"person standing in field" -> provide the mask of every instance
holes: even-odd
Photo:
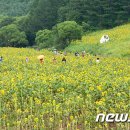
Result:
[[[64,56],[62,59],[63,64],[64,63],[66,63],[66,58]]]
[[[67,52],[65,50],[64,52],[64,56],[67,56]]]
[[[0,64],[3,60],[3,57],[1,55],[0,60]]]
[[[82,57],[85,57],[85,53],[87,52],[83,51],[82,52]]]
[[[44,63],[44,55],[39,55],[38,58],[39,59],[41,64]]]
[[[57,49],[54,49],[53,52],[55,55],[58,55],[58,53]]]
[[[75,56],[78,57],[81,55],[77,52],[75,52]]]
[[[53,60],[53,64],[56,64],[57,62],[56,58],[54,56]]]
[[[26,63],[30,62],[29,61],[29,58],[27,56],[26,58]]]
[[[96,60],[96,63],[100,63],[100,59],[98,57]]]

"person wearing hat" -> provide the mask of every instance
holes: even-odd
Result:
[[[44,55],[39,55],[38,58],[39,59],[41,64],[44,63]]]
[[[42,57],[40,60],[41,65],[43,62],[44,64],[44,61]]]

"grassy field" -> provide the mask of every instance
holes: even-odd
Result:
[[[0,53],[3,57],[3,61],[0,65],[0,129],[3,130],[106,130],[110,130],[111,124],[103,123],[95,123],[96,116],[100,113],[129,113],[129,103],[130,77],[129,60],[127,59],[100,57],[101,60],[99,64],[96,63],[96,57],[92,56],[78,57],[77,58],[71,54],[66,55],[67,62],[66,64],[62,63],[61,60],[63,56],[56,56],[57,61],[56,65],[52,63],[53,53],[46,50],[37,51],[33,49],[0,48]],[[113,129],[122,130],[129,130],[130,127],[128,123],[120,124],[113,124]],[[45,63],[41,65],[37,57],[40,53],[45,55]],[[27,56],[30,62],[26,63],[25,60]],[[98,38],[97,33],[93,36],[92,37]],[[114,44],[112,42],[105,46],[109,46]],[[112,37],[112,34],[107,33]],[[93,41],[91,44],[95,44]],[[85,36],[83,39],[85,40]]]
[[[107,55],[117,57],[130,57],[130,24],[126,24],[126,25],[121,26],[108,30],[99,31],[91,33],[89,33],[82,37],[82,40],[78,41],[74,41],[70,46],[66,48],[66,50],[74,52],[77,51],[81,51],[86,50],[86,52],[93,54],[103,55]],[[111,41],[105,44],[100,44],[100,40],[103,35],[105,35],[105,34],[109,35]]]

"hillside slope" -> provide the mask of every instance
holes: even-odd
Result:
[[[125,25],[119,26],[115,28],[107,30],[99,31],[91,33],[89,33],[82,37],[82,40],[78,41],[71,42],[73,43],[65,49],[72,52],[86,50],[86,52],[93,54],[102,55],[107,55],[119,57],[130,57],[130,23]],[[110,39],[110,41],[108,43],[104,44],[100,44],[100,40],[103,35],[105,35],[105,34],[109,35]]]
[[[0,0],[0,15],[16,16],[18,16],[25,15],[29,10],[29,8],[30,4],[34,1],[32,0]]]

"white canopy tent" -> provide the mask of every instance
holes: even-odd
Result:
[[[101,39],[100,40],[101,45],[102,44],[108,42],[110,39],[108,35],[103,35]]]

